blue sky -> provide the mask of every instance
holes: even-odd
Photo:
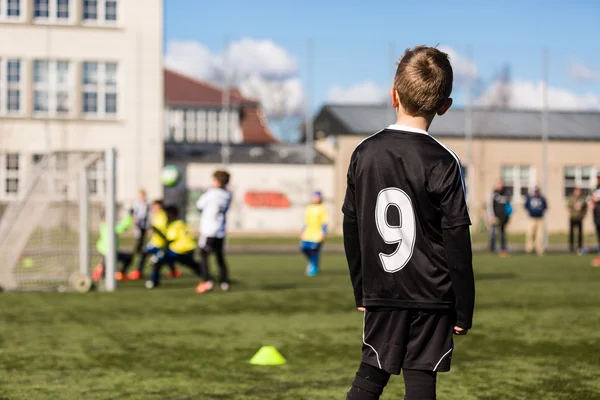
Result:
[[[167,64],[202,78],[211,78],[196,65],[204,59],[172,61],[178,57],[169,57],[173,44],[196,42],[216,57],[224,52],[227,44],[246,38],[271,41],[294,61],[304,95],[309,89],[314,109],[327,100],[374,96],[374,91],[385,92],[392,78],[393,63],[405,48],[418,44],[441,45],[454,51],[453,64],[458,57],[466,63],[467,48],[471,46],[478,78],[489,85],[504,64],[510,64],[512,80],[518,83],[514,92],[522,99],[516,102],[514,107],[527,106],[535,95],[535,86],[542,79],[542,50],[547,47],[549,54],[549,80],[551,89],[551,102],[558,108],[600,108],[600,2],[596,1],[471,1],[305,0],[301,2],[265,0],[257,1],[228,0],[212,1],[184,0],[167,0],[165,4],[165,48]],[[313,87],[307,87],[307,44],[309,37],[313,43]],[[458,84],[453,95],[460,103],[464,101],[464,92]],[[255,54],[250,51],[249,58],[270,57],[266,54]],[[178,58],[186,57],[187,50],[181,50]],[[390,54],[390,45],[395,49],[393,60]],[[238,65],[246,62],[238,57]]]

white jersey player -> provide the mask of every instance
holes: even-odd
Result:
[[[220,273],[219,281],[221,290],[225,291],[229,290],[230,284],[228,273],[228,268],[225,260],[224,251],[224,244],[226,233],[226,215],[232,199],[232,194],[226,188],[230,179],[230,173],[218,170],[213,175],[213,187],[209,188],[198,200],[196,204],[197,209],[201,212],[199,248],[204,272],[203,273],[205,282],[197,287],[197,293],[203,293],[214,289],[214,279],[210,273],[208,258],[211,253],[215,253]]]

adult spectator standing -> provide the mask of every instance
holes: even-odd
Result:
[[[569,240],[569,246],[571,253],[576,251],[581,254],[583,247],[583,221],[587,213],[587,203],[586,198],[581,188],[577,187],[569,198],[567,203],[570,217]],[[577,248],[575,248],[575,230],[577,230]]]
[[[592,194],[591,199],[591,206],[593,210],[593,214],[596,231],[597,236],[598,248],[600,252],[600,170],[597,174],[597,185],[595,190]],[[600,266],[600,256],[599,256],[593,260],[593,266]]]
[[[534,189],[533,195],[528,195],[526,199],[525,206],[530,218],[530,225],[526,235],[526,250],[530,255],[535,250],[538,255],[543,255],[544,251],[544,216],[547,209],[547,203],[546,198],[542,196],[540,188],[537,185]]]
[[[508,257],[506,227],[512,213],[512,207],[510,203],[510,196],[501,179],[500,181],[498,181],[494,190],[488,203],[488,215],[491,228],[490,237],[490,251],[495,254],[496,250],[497,240],[497,231],[499,231],[500,241],[500,257]]]

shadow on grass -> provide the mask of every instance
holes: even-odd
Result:
[[[477,274],[475,278],[479,281],[480,280],[509,280],[514,279],[516,278],[516,274],[512,273],[486,273],[482,274]]]

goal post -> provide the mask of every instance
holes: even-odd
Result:
[[[114,148],[103,151],[60,151],[37,154],[21,154],[19,163],[24,169],[19,185],[20,191],[4,202],[5,209],[0,219],[0,287],[4,290],[22,291],[31,290],[88,290],[90,285],[90,267],[103,259],[96,248],[102,213],[109,233],[114,232],[117,209],[116,202],[116,154]],[[107,257],[107,280],[100,286],[107,291],[115,291],[114,271],[116,256],[116,239],[109,234]],[[109,266],[113,268],[113,274],[108,274]]]

